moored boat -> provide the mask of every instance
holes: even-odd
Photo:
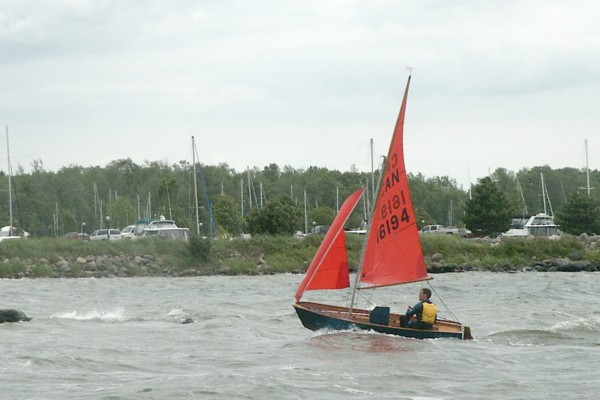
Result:
[[[189,228],[181,228],[177,226],[173,220],[167,220],[162,214],[159,219],[149,221],[142,231],[141,236],[146,238],[151,237],[163,238],[181,240],[189,240],[190,232]]]
[[[554,217],[545,213],[539,213],[529,217],[525,223],[525,224],[520,227],[514,227],[510,229],[502,234],[503,237],[528,237],[532,236],[537,237],[547,237],[558,236],[562,234],[554,220]]]

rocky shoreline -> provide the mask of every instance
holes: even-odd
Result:
[[[183,269],[173,265],[167,256],[145,255],[127,256],[123,255],[113,256],[108,255],[98,256],[89,255],[77,257],[73,259],[60,257],[56,261],[52,262],[45,258],[24,261],[16,257],[11,259],[5,258],[3,264],[20,265],[11,276],[3,276],[11,279],[44,277],[51,278],[93,278],[136,277],[176,277],[218,275],[230,275],[229,268],[222,263],[216,262],[219,266],[209,270],[205,267],[189,268]],[[427,258],[428,272],[432,274],[470,272],[468,271],[483,271],[512,273],[521,272],[595,272],[600,271],[600,264],[585,260],[572,260],[568,258],[551,258],[534,262],[527,265],[511,265],[479,267],[446,263],[441,254],[434,254]],[[263,255],[256,259],[256,268],[249,274],[256,275],[269,275],[275,273],[269,267]],[[303,269],[296,269],[294,273],[305,273]]]
[[[17,257],[3,260],[4,264],[21,265],[20,270],[15,272],[13,276],[7,278],[34,278],[38,277],[59,278],[103,278],[149,276],[191,276],[200,275],[197,269],[181,270],[170,265],[167,257],[150,255],[123,256],[125,255],[114,256],[106,255],[98,256],[89,255],[77,257],[74,259],[59,257],[57,261],[51,262],[45,258],[23,261]]]
[[[445,264],[437,262],[432,262],[427,268],[429,273],[433,274],[446,273],[452,273],[474,271],[479,271],[483,270],[493,272],[505,272],[509,273],[524,272],[596,272],[600,271],[600,264],[591,262],[586,260],[576,261],[560,258],[542,260],[530,265],[516,265],[490,266],[483,269],[465,265]]]

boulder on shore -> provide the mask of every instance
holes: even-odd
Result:
[[[0,323],[9,322],[29,321],[33,318],[27,316],[27,315],[20,311],[15,309],[0,309]]]

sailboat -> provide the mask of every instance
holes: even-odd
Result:
[[[369,310],[354,308],[358,290],[418,282],[432,279],[428,275],[409,188],[403,153],[403,136],[406,105],[411,76],[409,77],[388,153],[383,165],[376,198],[362,248],[357,272],[353,283],[349,307],[302,301],[305,291],[312,290],[344,289],[350,287],[350,277],[344,225],[365,192],[364,188],[356,191],[346,199],[315,255],[296,293],[294,307],[303,325],[310,330],[344,330],[359,329],[419,339],[442,338],[472,339],[470,328],[456,321],[437,318],[432,330],[414,329],[400,326],[400,314],[390,313],[389,307],[375,307]]]
[[[8,170],[8,186],[9,208],[9,225],[4,227],[0,228],[0,241],[12,239],[19,239],[23,237],[28,237],[29,233],[23,231],[23,236],[15,234],[17,230],[13,225],[12,200],[12,171],[10,159],[10,149],[9,142],[8,127],[6,127],[7,154]]]
[[[563,234],[555,222],[552,207],[547,188],[544,182],[544,178],[543,173],[540,172],[543,208],[543,212],[530,216],[524,217],[519,219],[513,218],[511,225],[516,226],[501,234],[502,237],[514,238],[525,237],[557,237]],[[525,220],[524,224],[516,225],[520,220],[521,222]],[[550,210],[550,214],[548,214],[548,207]]]

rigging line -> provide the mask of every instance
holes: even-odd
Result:
[[[371,299],[374,294],[374,291],[376,290],[372,290],[369,295],[367,299],[367,296],[363,295],[364,292],[359,292],[358,295],[363,298],[363,300],[373,306],[377,306],[377,304],[371,301]]]
[[[453,320],[458,321],[458,319],[452,311],[443,300],[436,291],[434,287],[432,286],[430,281],[427,281],[429,286],[431,289],[434,294],[435,292],[435,294],[440,301],[442,303],[446,310],[450,315]]]
[[[359,292],[357,291],[356,295],[367,303],[368,303],[372,306],[377,306],[377,304],[370,300],[373,296],[375,291],[375,288],[369,290],[369,295],[367,296],[364,290]],[[347,306],[351,304],[351,291],[348,291],[347,294],[346,298],[346,302]],[[356,298],[354,302],[355,304],[356,302]]]

